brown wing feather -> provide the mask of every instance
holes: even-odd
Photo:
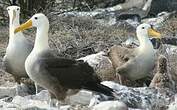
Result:
[[[120,67],[122,65],[129,61],[129,59],[135,57],[134,50],[136,49],[130,49],[125,47],[119,46],[113,46],[112,48],[111,46],[109,53],[109,57],[112,62],[114,68]]]
[[[100,92],[106,95],[114,97],[113,96],[113,89],[112,89],[101,84],[100,85],[101,80],[100,79],[95,73],[92,67],[87,63],[82,60],[77,60],[60,58],[53,55],[52,54],[51,52],[46,52],[46,54],[43,53],[39,58],[37,62],[38,68],[36,71],[40,73],[47,74],[48,77],[50,77],[50,82],[53,82],[53,87],[55,84],[55,80],[60,87],[58,88],[73,89],[87,89],[93,91]],[[56,93],[56,91],[52,91],[55,93]],[[47,87],[45,88],[49,88],[51,87]],[[57,87],[56,85],[54,88]],[[61,92],[60,90],[59,92]]]
[[[84,84],[89,82],[90,81],[96,83],[100,83],[101,81],[95,73],[92,67],[89,66],[88,63],[85,62],[81,60],[82,61],[71,60],[73,59],[67,59],[55,57],[42,57],[42,58],[38,60],[39,65],[41,65],[41,70],[45,70],[46,72],[50,73],[50,75],[54,77],[59,81],[60,81],[61,85],[67,87],[67,88],[76,89],[81,89]]]

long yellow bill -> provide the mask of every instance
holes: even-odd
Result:
[[[155,30],[151,28],[149,29],[148,30],[148,35],[151,36],[155,38],[161,38],[161,34]]]
[[[18,27],[14,30],[14,33],[16,33],[20,31],[22,31],[28,29],[32,27],[32,20],[28,20],[28,21],[24,23]]]

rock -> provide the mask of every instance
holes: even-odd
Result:
[[[101,52],[94,54],[89,55],[78,59],[79,60],[85,60],[83,61],[88,62],[88,64],[92,67],[93,67],[97,74],[101,79],[105,81],[106,80],[114,80],[115,78],[114,70],[111,62],[109,58],[107,57],[105,52],[101,51]]]
[[[177,50],[177,46],[169,45],[168,45],[166,49],[166,52],[171,55],[176,54]]]
[[[158,24],[157,27],[169,16],[169,13],[165,13],[167,12],[171,12],[177,10],[177,9],[175,6],[175,5],[177,2],[177,1],[173,0],[169,0],[167,3],[163,0],[141,0],[135,2],[134,0],[127,0],[119,4],[115,4],[111,7],[99,9],[93,10],[95,11],[79,12],[75,11],[71,12],[67,12],[63,14],[59,15],[60,16],[80,16],[80,17],[84,16],[88,16],[98,20],[99,23],[105,25],[112,25],[116,24],[119,20],[120,18],[124,20],[125,20],[128,18],[133,20],[134,21],[135,17],[140,23],[141,18],[143,18],[150,17],[152,14],[153,16],[154,17],[158,17],[156,18],[146,19],[142,21],[150,23],[154,25]],[[172,6],[172,10],[170,6],[170,9],[168,5]],[[161,7],[159,6],[164,6],[167,8]],[[158,2],[161,1],[163,2]],[[161,5],[158,5],[159,4]],[[159,11],[160,10],[162,11]]]
[[[93,1],[98,4],[96,5],[100,8],[104,8],[113,6],[121,3],[125,3],[126,0],[95,0]]]
[[[73,2],[74,6],[75,9],[75,7],[80,8],[82,9],[80,10],[84,10],[89,11],[91,9],[95,9],[96,7],[103,8],[104,8],[116,5],[120,3],[124,3],[126,1],[124,0],[74,0],[74,4]],[[59,2],[61,0],[55,0]]]
[[[45,101],[49,101],[50,99],[50,95],[48,91],[49,90],[43,90],[38,93],[39,94],[33,95],[29,95],[24,97],[25,99],[36,100]]]
[[[135,2],[134,0],[126,0],[124,3],[118,4],[112,7],[107,8],[107,10],[114,11],[121,10],[125,10],[130,9],[134,7],[139,8],[143,8],[146,2],[146,0],[140,0]]]
[[[133,108],[141,109],[156,110],[163,110],[160,108],[166,108],[168,104],[169,106],[170,100],[170,99],[175,93],[166,89],[160,89],[145,87],[133,88],[120,85],[110,81],[105,81],[101,83],[109,87],[114,89],[118,95],[117,100],[119,100],[125,103],[128,107]],[[98,101],[94,104],[97,104],[99,100],[100,102],[105,101],[105,97],[99,96],[101,97],[96,97]],[[93,103],[92,106],[94,105]]]
[[[168,107],[168,110],[177,110],[177,93],[174,97],[174,101],[172,101]]]
[[[16,94],[16,87],[0,87],[0,98],[9,97],[14,97]]]
[[[141,16],[147,17],[145,16],[151,17],[153,16],[154,18],[157,14],[165,11],[168,12],[176,11],[177,10],[176,3],[177,5],[177,1],[175,0],[167,0],[169,1],[163,0],[140,0],[135,2],[134,0],[126,0],[126,2],[117,5],[109,8],[106,10],[110,10],[113,11],[122,9],[125,10],[130,9],[134,7],[135,7],[142,10],[142,13],[144,10],[144,15],[142,16],[142,14],[139,15]],[[138,14],[136,11],[134,12]],[[120,8],[117,8],[118,7]]]
[[[177,5],[177,0],[153,0],[151,4],[151,8],[149,12],[148,16],[155,16],[159,13],[164,11],[169,12],[171,12],[177,10],[176,3]]]
[[[100,103],[99,104],[94,106],[93,109],[94,110],[128,110],[128,107],[126,106],[127,105],[122,102],[116,101],[105,101]]]
[[[171,102],[168,108],[168,110],[177,110],[177,95],[175,95],[174,100],[175,101]]]
[[[136,22],[137,24],[137,22],[140,23],[141,22],[141,18],[139,14],[136,14],[132,13],[134,14],[128,13],[129,14],[123,13],[119,14],[117,17],[116,15],[117,20],[116,18],[117,22],[119,20],[128,20],[129,19]]]
[[[124,3],[115,5],[116,6],[109,7],[101,10],[103,10],[109,12],[114,12],[121,15],[138,15],[142,18],[146,17],[151,7],[151,4],[152,0],[140,0],[135,2],[134,0],[126,0]]]
[[[65,17],[69,18],[74,17],[88,17],[92,18],[98,22],[96,23],[98,23],[104,26],[111,26],[116,24],[119,23],[120,20],[133,20],[130,22],[131,21],[127,21],[128,24],[136,25],[140,22],[142,17],[144,17],[144,13],[140,10],[136,9],[126,10],[126,11],[110,12],[106,11],[106,9],[102,9],[104,10],[97,10],[86,12],[80,12],[76,11],[68,12],[58,15],[60,17]],[[141,13],[142,15],[139,14]]]
[[[121,43],[123,46],[131,48],[135,48],[135,47],[139,46],[139,42],[135,37],[131,37],[129,38],[124,42]]]
[[[147,23],[148,24],[153,25],[153,28],[158,28],[163,26],[163,22],[167,20],[171,14],[171,13],[166,12],[163,12],[159,13],[156,17],[152,18],[147,18],[142,20],[143,23]]]
[[[65,105],[67,106],[62,106],[61,105],[60,110],[71,110],[71,106],[69,105]]]
[[[15,110],[16,106],[13,104],[2,101],[0,101],[0,109],[3,110],[7,110],[7,108],[10,108],[10,110]]]
[[[93,95],[92,96],[92,92],[83,90],[80,91],[75,95],[69,97],[69,103],[73,105],[77,104],[88,105]]]
[[[3,102],[7,100],[2,99],[4,100],[1,100],[0,104],[2,104],[4,109],[8,109],[9,110],[10,108],[14,108],[16,110],[16,109],[31,110],[35,110],[33,109],[38,110],[58,110],[55,108],[56,109],[52,108],[49,108],[51,107],[47,104],[50,97],[49,98],[49,94],[48,91],[44,90],[45,91],[42,91],[36,95],[31,95],[23,97],[21,96],[15,96],[12,101],[13,102],[6,103],[8,102]]]
[[[171,104],[170,105],[168,109],[169,110],[177,110],[177,103],[175,102]]]
[[[127,110],[145,110],[143,109],[138,109],[130,108]]]
[[[25,110],[58,110],[58,108],[49,106],[49,102],[50,98],[49,94],[47,90],[42,90],[41,92],[36,95],[31,95],[23,97],[21,96],[15,96],[12,101],[13,102],[9,102],[9,103],[2,100],[0,100],[0,108],[3,108],[5,110],[11,110],[12,107],[15,110],[19,109],[22,110],[20,109]],[[61,110],[68,110],[72,107],[69,105],[63,105],[65,106],[61,106],[60,109]],[[78,101],[78,98],[77,99]]]
[[[108,25],[114,25],[116,22],[116,17],[114,12],[105,12],[105,10],[96,10],[94,11],[84,12],[80,12],[76,11],[68,12],[58,15],[60,17],[65,17],[69,18],[74,17],[89,17],[94,19],[100,24],[105,26]]]
[[[0,109],[3,108],[5,110],[11,110],[12,107],[15,110],[19,109],[22,110],[58,110],[58,108],[49,106],[49,102],[50,98],[49,93],[47,90],[42,90],[41,92],[36,95],[31,95],[23,97],[21,96],[15,96],[12,101],[13,102],[5,102],[5,99],[1,100],[0,101]],[[77,94],[73,96],[69,97],[70,98],[70,102],[67,103],[72,104],[70,105],[64,105],[60,106],[60,110],[77,110],[74,108],[79,108],[77,109],[83,108],[84,105],[88,105],[90,100],[92,97],[92,92],[90,92],[82,90]],[[77,106],[78,107],[70,106],[72,105],[82,105],[82,106]]]
[[[48,108],[49,110],[50,107],[48,103],[47,105],[47,101],[34,100],[25,98],[26,97],[17,96],[13,98],[15,99],[12,100],[12,103],[19,105],[18,109],[19,108],[23,109],[32,108],[36,108],[40,110],[41,108],[41,110],[45,108],[45,109]]]
[[[168,44],[172,46],[172,48],[176,49],[175,48],[177,45],[177,38],[175,37],[167,37],[165,38],[161,38],[162,45],[163,44]],[[173,50],[173,51],[174,51],[174,50]]]
[[[17,85],[16,86],[13,82],[13,84],[11,84],[10,85],[14,85],[12,87],[10,86],[9,85],[9,83],[8,86],[1,86],[0,89],[0,98],[7,97],[14,97],[17,93],[16,92],[18,91],[18,95],[23,96],[29,95],[29,89],[25,84]],[[6,84],[4,84],[6,85],[8,85]]]

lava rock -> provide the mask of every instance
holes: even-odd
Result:
[[[139,109],[158,110],[162,110],[162,108],[166,108],[169,103],[170,103],[170,99],[175,93],[166,89],[159,89],[147,87],[143,87],[135,88],[123,86],[113,82],[109,81],[105,81],[101,83],[109,87],[114,89],[115,90],[117,95],[118,95],[117,100],[119,100],[125,103],[128,107],[133,108]],[[108,97],[102,97],[101,95],[99,98],[97,94],[95,105],[106,100],[104,99]],[[94,106],[94,105],[93,101],[91,105],[90,103],[90,106]],[[94,96],[93,98],[95,98]]]
[[[148,14],[148,16],[155,16],[159,13],[163,11],[172,12],[172,11],[176,11],[177,9],[177,0],[153,0],[151,4],[151,8]]]
[[[105,101],[100,103],[99,104],[94,106],[93,109],[94,110],[128,110],[128,107],[126,106],[127,105],[122,102],[116,101]]]

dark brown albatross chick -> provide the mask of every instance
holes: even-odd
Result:
[[[86,63],[82,61],[78,61],[70,59],[66,59],[57,57],[52,53],[48,44],[48,35],[49,23],[48,19],[45,15],[40,13],[41,14],[36,14],[29,20],[28,21],[17,28],[16,28],[15,32],[18,32],[31,27],[37,27],[37,33],[36,35],[34,47],[32,51],[28,57],[25,62],[25,68],[29,76],[34,82],[47,89],[54,96],[59,100],[64,100],[67,95],[67,91],[72,89],[73,90],[85,89],[105,94],[106,95],[114,97],[114,90],[108,87],[101,84],[100,83],[101,81],[95,73],[92,67],[91,67]]]
[[[157,72],[153,78],[151,82],[150,87],[166,88],[174,89],[175,88],[174,81],[173,82],[171,74],[168,72],[167,58],[165,57],[166,56],[160,55],[158,59]]]

